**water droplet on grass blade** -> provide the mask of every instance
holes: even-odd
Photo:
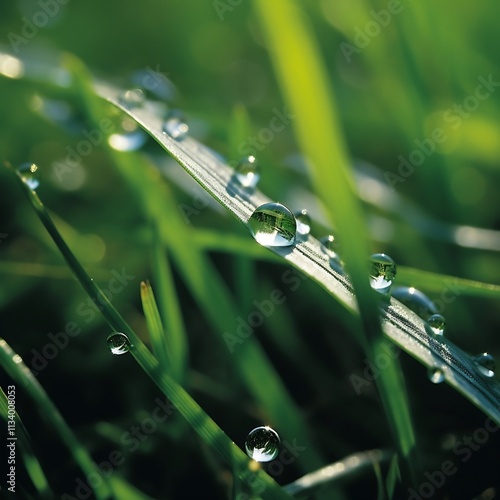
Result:
[[[424,293],[413,287],[398,287],[392,291],[392,296],[401,302],[414,312],[421,318],[426,321],[432,316],[438,314],[437,308],[434,304]]]
[[[434,367],[435,368],[430,368],[428,371],[428,377],[431,382],[435,384],[438,384],[444,382],[445,378],[444,373],[440,368]]]
[[[139,88],[135,88],[126,91],[122,93],[119,98],[119,102],[125,107],[130,108],[135,108],[141,106],[145,101],[145,95],[143,90]]]
[[[389,256],[382,253],[374,254],[370,257],[370,281],[371,287],[381,293],[388,294],[392,285],[396,272],[396,265],[393,259]]]
[[[310,233],[311,225],[311,219],[306,209],[301,210],[301,211],[294,214],[295,216],[297,228],[297,233],[302,236],[306,236]]]
[[[444,334],[446,323],[445,317],[439,314],[433,314],[427,319],[427,323],[430,328],[430,329],[435,335],[440,336]]]
[[[481,353],[473,358],[474,363],[475,363],[478,370],[481,374],[488,378],[492,378],[494,376],[494,372],[496,367],[495,359],[491,354],[485,353]]]
[[[248,226],[252,234],[257,242],[264,246],[277,246],[281,247],[294,245],[295,241],[297,228],[296,227],[296,221],[294,216],[287,207],[279,203],[267,203],[258,207],[251,216],[248,222]]]
[[[246,188],[254,189],[257,185],[260,178],[260,168],[256,159],[254,155],[252,155],[241,158],[235,168],[235,177],[242,186]]]
[[[107,344],[112,354],[117,355],[121,355],[130,351],[131,345],[129,338],[125,334],[118,332],[114,332],[108,336],[107,340]]]
[[[339,246],[338,242],[335,237],[335,236],[331,234],[323,237],[319,240],[321,244],[321,248],[323,252],[333,259],[339,259],[337,252]]]
[[[262,426],[254,429],[247,436],[245,443],[245,448],[249,457],[258,462],[268,462],[274,460],[277,456],[279,451],[280,439],[276,431],[267,426]]]
[[[23,164],[19,166],[17,170],[21,177],[24,182],[30,189],[35,190],[38,188],[40,183],[39,178],[39,169],[37,165],[33,163],[23,163]]]
[[[109,145],[115,150],[124,152],[129,151],[136,151],[140,149],[145,143],[147,139],[147,136],[143,130],[138,128],[131,131],[125,131],[121,133],[114,133],[109,136],[108,141]]]
[[[168,113],[163,126],[163,132],[167,134],[177,141],[181,141],[186,137],[189,131],[189,127],[183,114],[180,110],[173,110]]]

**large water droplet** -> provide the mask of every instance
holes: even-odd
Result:
[[[494,372],[496,367],[495,359],[491,354],[485,353],[481,353],[473,358],[473,360],[476,365],[479,372],[486,377],[490,378],[494,376]]]
[[[174,140],[180,141],[184,139],[187,135],[189,131],[189,127],[183,114],[180,110],[171,110],[167,115],[166,119],[163,125],[163,132],[171,136]]]
[[[258,462],[268,462],[276,458],[279,452],[280,438],[276,431],[267,426],[263,426],[253,429],[247,436],[245,443],[245,448],[249,457]]]
[[[131,345],[129,338],[125,334],[118,332],[114,332],[108,336],[107,340],[107,344],[112,354],[117,355],[121,355],[130,351]]]
[[[439,314],[433,314],[427,319],[427,323],[430,328],[430,329],[435,335],[440,336],[444,334],[446,323],[445,317]]]
[[[297,233],[302,236],[306,236],[310,233],[311,225],[311,219],[306,209],[301,210],[301,211],[294,214],[295,216],[297,227]]]
[[[267,203],[258,207],[251,216],[248,222],[249,229],[257,242],[264,246],[278,246],[280,247],[294,245],[296,236],[296,223],[295,218],[288,208],[279,203]]]
[[[241,158],[235,168],[235,177],[242,186],[246,188],[254,189],[256,186],[260,178],[260,168],[256,159],[254,155],[252,155]]]
[[[414,312],[421,318],[426,321],[432,316],[438,313],[437,309],[433,302],[423,293],[413,287],[397,287],[392,292],[392,296],[401,302]]]
[[[396,273],[396,265],[393,259],[389,256],[380,252],[379,254],[373,254],[370,258],[370,283],[373,289],[385,294],[389,293],[392,284]]]
[[[143,90],[139,88],[135,88],[126,91],[122,93],[119,98],[119,102],[125,107],[130,108],[135,108],[141,106],[145,101],[145,94]]]
[[[435,367],[428,369],[428,377],[431,382],[435,384],[438,384],[444,382],[445,378],[444,373],[440,368]]]
[[[19,166],[17,170],[21,177],[24,182],[30,189],[35,190],[38,188],[40,183],[39,178],[39,169],[37,165],[33,163],[24,163]]]

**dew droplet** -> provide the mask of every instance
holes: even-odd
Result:
[[[310,233],[311,225],[311,218],[308,213],[306,209],[301,210],[301,211],[294,214],[296,220],[297,228],[297,233],[302,236],[306,236]]]
[[[485,352],[478,355],[473,358],[473,360],[479,372],[486,377],[490,378],[494,376],[494,373],[496,365],[494,357],[490,354]]]
[[[114,332],[108,336],[107,340],[107,344],[112,354],[117,355],[121,355],[130,351],[131,345],[129,338],[125,334],[118,332]]]
[[[168,113],[163,126],[163,132],[167,134],[177,141],[183,140],[187,135],[189,131],[189,127],[182,112],[179,110],[172,110]]]
[[[271,461],[277,457],[279,451],[280,439],[276,431],[267,426],[261,426],[252,430],[248,435],[245,442],[245,448],[249,457],[258,462],[267,462]]]
[[[331,234],[323,237],[319,240],[321,244],[321,248],[323,252],[333,259],[339,259],[337,252],[339,245],[337,240],[334,235]]]
[[[396,273],[396,265],[393,259],[389,256],[382,253],[374,254],[370,257],[370,283],[373,289],[385,294],[389,293],[392,284]]]
[[[30,189],[35,190],[39,187],[40,182],[39,181],[39,169],[37,165],[33,163],[23,163],[23,164],[19,166],[17,170],[21,177],[24,182]]]
[[[147,136],[144,131],[138,128],[138,129],[130,131],[125,131],[121,133],[115,133],[111,134],[108,138],[108,142],[111,147],[116,150],[125,152],[128,151],[136,151],[140,149],[145,143],[147,139]]]
[[[445,378],[444,373],[440,368],[435,367],[428,369],[428,377],[431,382],[435,384],[438,384],[444,382]]]
[[[397,287],[392,292],[392,296],[401,302],[414,312],[426,322],[431,316],[438,314],[437,308],[434,304],[424,293],[413,287]]]
[[[135,108],[141,106],[145,101],[145,95],[144,91],[140,88],[136,88],[125,91],[121,94],[119,98],[119,102],[125,107],[130,108]]]
[[[439,314],[433,314],[427,319],[427,323],[430,328],[430,329],[435,335],[440,336],[444,334],[446,323],[445,317]]]
[[[242,186],[246,188],[254,189],[257,185],[260,178],[260,168],[256,159],[254,155],[250,155],[242,158],[237,164],[235,168],[235,177]]]
[[[257,208],[251,216],[248,222],[249,229],[257,242],[264,246],[277,246],[281,247],[294,245],[296,237],[296,221],[294,216],[287,207],[279,203],[265,203]]]

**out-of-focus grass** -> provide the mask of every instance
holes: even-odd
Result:
[[[499,109],[497,88],[474,110],[459,114],[459,108],[475,91],[480,76],[499,81],[497,23],[500,6],[490,0],[480,9],[474,4],[457,6],[452,2],[401,2],[402,9],[348,61],[341,51],[341,42],[355,44],[355,36],[389,3],[381,1],[338,2],[324,0],[304,3],[337,97],[338,112],[349,155],[372,163],[384,172],[398,173],[399,155],[407,159],[439,126],[448,136],[411,174],[393,186],[397,193],[441,221],[500,230],[497,206]],[[152,497],[204,494],[216,498],[227,489],[227,471],[221,464],[210,470],[195,437],[173,431],[174,423],[144,442],[135,453],[93,432],[101,421],[113,422],[122,433],[141,421],[141,412],[153,407],[156,392],[125,359],[109,367],[109,354],[102,342],[106,329],[98,315],[79,314],[84,297],[74,280],[60,280],[60,258],[10,178],[0,168],[0,232],[9,235],[0,242],[0,300],[7,339],[28,363],[51,340],[46,334],[62,331],[70,320],[83,329],[40,373],[40,380],[77,435],[84,438],[95,461],[103,460],[116,445],[126,453],[126,462],[114,472]],[[242,103],[251,119],[250,135],[256,136],[284,106],[250,1],[227,10],[221,22],[211,1],[186,9],[182,2],[132,4],[92,1],[62,5],[60,14],[19,49],[24,52],[39,48],[44,55],[49,45],[75,54],[103,77],[123,81],[134,69],[158,68],[179,87],[180,97],[175,105],[187,110],[195,134],[229,157],[238,146],[228,129],[235,104]],[[71,102],[75,94],[18,80],[0,79],[0,147],[2,158],[16,164],[32,159],[43,167],[40,193],[49,209],[68,225],[63,235],[76,242],[76,251],[103,287],[112,277],[111,270],[124,268],[136,279],[111,300],[147,339],[138,293],[140,280],[151,279],[158,299],[162,294],[150,261],[150,222],[131,200],[131,190],[103,144],[98,144],[75,171],[58,180],[50,165],[66,156],[66,146],[76,147],[94,125],[82,116],[79,104],[72,127],[59,127],[36,111],[36,96]],[[328,462],[362,449],[388,446],[391,442],[384,417],[374,401],[373,385],[357,397],[348,379],[352,373],[362,375],[367,361],[348,333],[354,321],[313,284],[305,281],[296,292],[287,291],[287,306],[254,332],[291,395],[304,412],[303,424]],[[428,385],[424,369],[401,355],[426,470],[436,470],[446,458],[454,460],[461,472],[448,478],[441,492],[472,497],[497,484],[498,438],[494,435],[464,464],[443,438],[459,440],[484,424],[484,417],[446,387]],[[184,270],[170,251],[173,278],[189,342],[188,387],[200,370],[217,387],[224,387],[225,399],[191,388],[209,414],[241,445],[248,430],[269,416],[264,397],[273,398],[264,374],[254,367],[256,380],[261,386],[261,401],[249,392],[216,341],[218,315],[228,315],[228,309],[214,309],[210,322],[193,298],[195,294],[184,282],[186,274],[200,281],[198,263]],[[370,242],[371,251],[386,251],[402,266],[401,283],[423,287],[433,300],[440,299],[442,275],[500,284],[497,253],[464,248],[423,236],[412,226],[387,217],[387,223],[371,227],[377,239]],[[237,304],[266,298],[273,287],[281,287],[282,266],[276,267],[272,255],[248,243],[248,234],[227,218],[206,208],[192,218],[189,236],[176,251],[189,261],[193,245],[216,270]],[[297,149],[289,126],[255,151],[262,163],[262,190],[294,209],[307,208],[314,218],[313,233],[319,237],[331,230],[312,202],[310,186],[301,173],[287,166]],[[486,300],[469,288],[444,307],[450,336],[466,350],[500,352],[496,329],[496,294]],[[21,396],[19,409],[56,492],[74,484],[71,466],[59,475],[59,462],[44,438],[45,430]],[[8,45],[7,33],[21,33],[26,7],[11,3],[2,7],[2,42]],[[315,360],[279,346],[287,343],[290,322]],[[192,204],[192,192],[168,186],[177,201]],[[284,483],[295,479],[300,471],[291,463],[276,480]],[[235,274],[233,262],[251,258],[253,281],[241,265]],[[366,498],[359,483],[346,486],[351,498]],[[177,230],[163,210],[165,238]],[[84,26],[92,26],[92,37],[74,35]],[[83,183],[73,191],[67,187],[83,172]],[[185,450],[178,460],[171,458],[170,450]],[[287,440],[302,438],[277,429]],[[405,266],[435,274],[410,273]],[[65,397],[69,383],[78,390]],[[154,177],[159,192],[164,181]],[[365,209],[378,215],[376,206]],[[204,290],[211,295],[210,282]]]

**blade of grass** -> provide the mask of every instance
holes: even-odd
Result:
[[[165,372],[172,376],[172,356],[166,340],[165,332],[157,305],[153,291],[149,283],[142,281],[140,287],[140,292],[143,310],[145,316],[153,350],[153,354],[157,359],[160,365]],[[173,376],[172,378],[177,379]]]
[[[98,467],[95,464],[85,448],[77,439],[66,423],[62,416],[42,387],[29,369],[23,362],[20,356],[14,352],[5,340],[0,338],[0,362],[8,374],[19,386],[23,386],[40,414],[47,424],[60,438],[69,451],[73,458],[85,475],[96,474],[100,476]],[[91,486],[98,500],[111,498],[111,491],[109,483],[105,477],[102,477],[102,482],[95,486]]]
[[[343,256],[357,299],[365,336],[364,347],[368,357],[373,360],[382,351],[385,341],[382,335],[375,293],[370,289],[368,281],[368,263],[369,249],[364,218],[352,175],[348,168],[349,162],[341,132],[336,105],[327,85],[328,80],[304,12],[299,9],[297,2],[278,0],[271,2],[264,0],[256,0],[255,5],[270,48],[272,60],[283,91],[296,116],[292,123],[299,143],[304,154],[310,161],[312,179],[315,190],[322,202],[330,222],[337,228],[345,248],[350,249]],[[380,395],[400,452],[405,459],[413,481],[417,482],[418,468],[415,452],[415,437],[401,371],[396,360],[376,379]]]
[[[174,282],[168,255],[165,246],[162,242],[159,229],[157,223],[152,222],[152,265],[158,292],[160,299],[159,304],[160,314],[162,318],[166,333],[166,341],[169,347],[171,353],[172,373],[177,381],[182,384],[186,379],[188,363],[188,345],[187,336]]]
[[[84,289],[100,309],[102,314],[113,330],[122,332],[129,337],[132,347],[130,352],[145,372],[170,400],[188,422],[204,441],[215,450],[228,465],[237,464],[243,481],[254,490],[258,489],[264,498],[275,499],[285,499],[289,496],[277,485],[271,477],[261,470],[255,472],[251,470],[252,461],[245,454],[204,411],[189,395],[185,390],[163,371],[158,361],[151,353],[139,337],[122,317],[96,283],[90,278],[58,232],[47,211],[40,200],[37,194],[26,185],[19,174],[15,172],[32,207],[51,237],[69,266]],[[85,462],[86,452],[76,441],[71,441],[73,451],[77,449],[80,460],[90,472],[89,465]],[[40,405],[52,405],[46,396],[40,399]],[[41,391],[44,391],[26,367],[26,372],[30,374],[31,378]],[[74,439],[72,435],[65,435],[66,440]],[[0,360],[4,360],[5,356],[1,356],[2,350],[0,349]],[[9,363],[15,367],[15,362],[7,359]],[[23,374],[17,368],[16,375]],[[28,379],[22,378],[23,383]],[[65,422],[60,418],[62,425]]]
[[[49,500],[54,498],[54,494],[49,484],[42,467],[31,445],[31,439],[19,414],[15,411],[13,414],[9,412],[9,402],[4,392],[0,387],[0,414],[6,423],[14,421],[15,436],[21,449],[21,457],[24,463],[27,472],[40,497],[40,498]],[[8,434],[10,437],[10,430]]]

